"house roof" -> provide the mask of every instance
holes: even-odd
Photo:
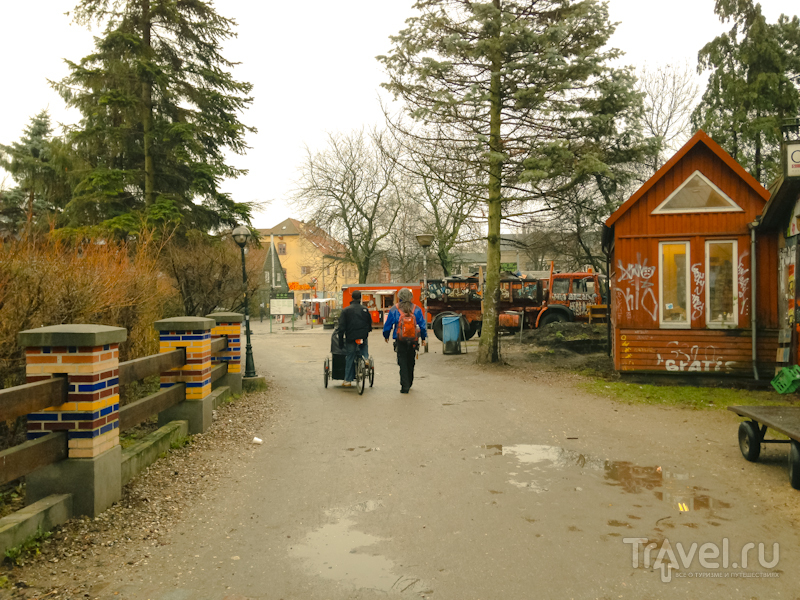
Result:
[[[787,226],[792,216],[792,213],[800,195],[800,182],[792,179],[786,179],[782,176],[773,182],[769,189],[771,195],[769,200],[763,210],[757,229],[762,230],[766,230],[781,229]]]
[[[328,256],[344,257],[346,253],[346,247],[335,239],[326,231],[317,225],[312,221],[307,223],[293,218],[289,218],[270,229],[266,229],[258,230],[261,237],[266,237],[271,235],[280,236],[301,236],[318,249],[323,255]]]
[[[709,137],[704,131],[698,130],[687,143],[644,184],[606,220],[606,226],[610,227],[640,199],[693,148],[699,144],[703,144],[724,163],[730,168],[763,199],[767,201],[771,194],[751,175],[720,146]]]

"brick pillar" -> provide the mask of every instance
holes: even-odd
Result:
[[[60,325],[24,331],[19,334],[19,344],[26,348],[26,376],[29,383],[57,376],[65,376],[68,381],[67,403],[28,415],[28,439],[34,439],[55,431],[66,431],[69,460],[40,469],[28,476],[27,502],[32,502],[54,493],[73,493],[76,513],[96,515],[119,499],[121,491],[119,464],[121,454],[119,444],[119,343],[124,342],[128,334],[124,328],[95,325]]]
[[[218,312],[207,315],[208,319],[213,319],[216,324],[211,331],[211,339],[226,336],[228,340],[228,349],[222,353],[212,356],[212,368],[222,363],[226,363],[228,368],[227,375],[219,380],[220,385],[228,385],[232,394],[239,394],[242,390],[242,323],[244,319],[242,313],[226,312]]]
[[[212,406],[209,398],[211,391],[211,330],[215,323],[212,319],[200,317],[175,317],[158,321],[154,325],[160,336],[160,352],[165,353],[180,348],[185,348],[186,356],[186,365],[161,374],[161,388],[171,387],[177,383],[184,383],[186,387],[185,401],[159,414],[159,426],[174,420],[189,420],[189,433],[194,434],[203,432],[210,426]]]

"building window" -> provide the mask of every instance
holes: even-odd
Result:
[[[308,266],[301,266],[301,275],[306,275],[310,274],[311,270],[312,269]]]
[[[706,324],[710,327],[723,327],[736,326],[738,322],[737,296],[738,282],[736,270],[736,258],[738,254],[736,241],[716,241],[705,241],[706,274],[707,281],[706,290]]]
[[[278,243],[277,246],[277,254],[280,255],[286,255],[286,244],[284,243]]]
[[[695,171],[652,212],[652,214],[672,214],[710,212],[743,212],[741,208],[718,187],[699,171]]]
[[[689,242],[661,242],[659,246],[660,267],[659,280],[661,304],[660,311],[660,325],[664,328],[689,328],[688,312],[689,300],[689,277],[688,260],[690,247]]]

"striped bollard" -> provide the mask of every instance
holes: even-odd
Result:
[[[158,423],[160,427],[172,421],[185,420],[189,423],[188,430],[191,435],[204,432],[212,424],[211,375],[211,330],[215,323],[212,319],[200,317],[176,317],[157,321],[154,325],[159,334],[160,354],[182,348],[186,351],[186,365],[161,373],[160,388],[167,388],[179,383],[185,384],[185,400],[177,405],[159,413]]]
[[[219,380],[219,385],[227,385],[232,394],[240,394],[242,390],[242,323],[244,319],[242,313],[228,312],[219,312],[206,315],[210,319],[214,319],[215,325],[211,331],[211,338],[227,337],[228,343],[227,350],[212,356],[212,368],[222,363],[227,363],[227,375]]]
[[[67,402],[29,415],[27,419],[28,439],[36,439],[52,432],[63,431],[67,436],[68,459],[36,470],[26,477],[26,500],[29,504],[52,494],[73,494],[73,510],[80,515],[97,515],[121,497],[119,429],[119,344],[127,339],[125,328],[96,325],[58,325],[20,332],[18,344],[26,348],[26,376],[28,383],[59,376],[66,378],[68,387]]]

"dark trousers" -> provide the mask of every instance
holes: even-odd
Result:
[[[399,366],[401,390],[409,390],[413,384],[416,348],[416,344],[405,342],[396,342],[397,361]]]

